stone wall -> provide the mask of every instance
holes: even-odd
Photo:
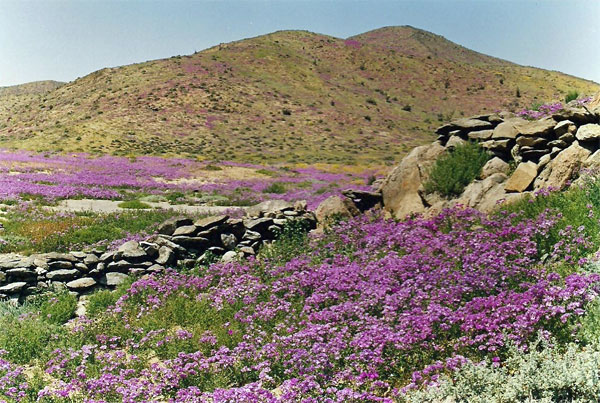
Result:
[[[416,148],[395,167],[381,186],[384,207],[393,217],[402,218],[413,213],[435,212],[452,205],[459,204],[489,212],[502,200],[514,200],[526,194],[545,188],[562,189],[578,176],[582,168],[600,169],[600,105],[593,102],[587,106],[579,106],[574,102],[550,116],[537,120],[527,120],[508,113],[488,114],[455,120],[437,129],[438,139],[434,143]],[[453,200],[446,200],[435,194],[426,194],[422,184],[427,180],[429,168],[439,156],[468,140],[477,142],[493,156],[483,168],[480,178],[469,185],[459,197]]]
[[[156,235],[144,242],[130,241],[123,244],[118,249],[104,252],[94,250],[89,252],[49,253],[26,256],[11,254],[0,254],[0,298],[22,303],[28,296],[51,290],[66,289],[79,295],[88,293],[99,288],[111,289],[122,283],[130,276],[140,276],[164,271],[168,267],[184,266],[188,268],[205,261],[210,257],[228,261],[256,254],[262,245],[273,240],[287,222],[299,220],[304,222],[309,229],[315,228],[316,222],[314,214],[306,210],[306,203],[300,202],[293,205],[282,201],[269,201],[250,208],[248,218],[236,219],[225,216],[208,217],[195,221],[185,217],[171,219],[161,224]]]

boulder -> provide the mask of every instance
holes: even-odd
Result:
[[[481,143],[479,144],[484,148],[493,151],[498,151],[504,153],[509,152],[512,146],[511,144],[512,140],[508,139],[500,139],[498,140],[488,140]]]
[[[392,170],[385,180],[381,188],[384,208],[396,218],[403,218],[407,215],[414,213],[420,213],[425,211],[425,206],[418,192],[419,189],[428,176],[428,171],[431,166],[440,155],[445,152],[445,148],[436,142],[429,145],[421,146],[414,149],[401,161],[399,165]]]
[[[504,183],[508,177],[503,173],[495,173],[483,180],[473,182],[467,186],[461,195],[456,201],[456,204],[459,204],[477,209],[484,212],[491,212],[496,206],[499,201],[506,198],[506,192],[504,188]]]
[[[456,135],[450,137],[446,144],[446,149],[451,150],[458,146],[465,145],[466,141]]]
[[[165,235],[172,235],[178,227],[183,226],[190,225],[193,223],[191,219],[180,217],[172,218],[167,220],[161,224],[158,228],[158,233]]]
[[[80,260],[71,254],[65,253],[50,252],[52,253],[47,253],[42,256],[49,261],[68,261],[74,263],[78,262]]]
[[[248,230],[255,231],[261,233],[262,233],[267,230],[270,225],[273,225],[273,220],[274,219],[265,217],[263,218],[259,218],[247,220],[244,221],[244,225]]]
[[[481,141],[487,140],[491,139],[494,132],[494,130],[488,129],[486,130],[482,130],[469,132],[468,134],[468,138],[472,140]]]
[[[226,263],[229,262],[231,262],[237,259],[238,257],[238,256],[237,252],[233,251],[228,251],[222,256],[221,260]]]
[[[553,134],[554,126],[555,128],[556,122],[551,118],[544,118],[544,119],[529,121],[524,121],[516,124],[515,126],[520,136],[543,137],[547,137]]]
[[[568,120],[580,125],[588,123],[593,123],[597,121],[593,113],[589,113],[586,109],[577,107],[567,107],[560,111],[559,111],[552,116],[555,121],[561,121]]]
[[[166,246],[161,246],[159,249],[158,254],[158,258],[154,261],[157,263],[161,265],[168,265],[172,263],[175,259],[175,257],[172,249]]]
[[[573,135],[576,133],[577,129],[576,125],[572,122],[568,120],[564,120],[560,122],[554,127],[554,129],[555,135],[559,138],[565,134],[569,134]]]
[[[14,294],[22,290],[27,284],[26,282],[14,282],[0,287],[0,293],[9,294]]]
[[[198,228],[194,225],[185,225],[187,226],[182,226],[177,228],[172,235],[173,237],[180,236],[193,236],[198,232]]]
[[[79,279],[68,282],[66,285],[70,290],[79,291],[85,290],[90,288],[97,284],[96,282],[93,278],[89,277],[85,277]]]
[[[147,254],[137,241],[131,240],[121,245],[117,250],[114,256],[114,260],[142,260],[148,257]]]
[[[504,188],[506,192],[522,192],[526,190],[533,182],[537,175],[537,165],[533,162],[523,162],[519,164],[514,172],[505,184]]]
[[[320,203],[315,212],[317,220],[320,226],[327,226],[332,219],[337,218],[348,219],[361,213],[356,207],[351,200],[345,198],[343,199],[338,196],[331,196]]]
[[[235,235],[228,233],[224,233],[220,235],[221,241],[221,242],[224,248],[228,250],[232,250],[235,249],[237,242]]]
[[[581,126],[580,126],[576,133],[576,139],[582,142],[593,141],[600,141],[600,124],[586,124]]]
[[[204,231],[209,229],[220,225],[226,222],[230,218],[226,215],[221,215],[217,216],[206,217],[198,220],[193,224],[198,228],[199,231]]]
[[[52,261],[48,263],[48,269],[51,270],[65,269],[69,269],[73,267],[73,263],[69,261]]]
[[[129,275],[123,273],[115,272],[109,272],[111,273],[106,273],[106,275],[102,277],[101,276],[100,283],[101,283],[107,286],[112,287],[120,285],[126,281],[128,278],[129,280]]]
[[[381,207],[382,203],[382,194],[378,192],[365,191],[361,190],[347,189],[342,191],[342,194],[352,200],[355,206],[362,212],[366,211],[377,206]],[[282,224],[274,223],[280,225]]]
[[[54,281],[60,281],[71,280],[79,276],[80,272],[76,269],[58,269],[60,270],[51,271],[46,274],[47,279]]]
[[[246,211],[247,215],[251,217],[260,217],[268,213],[275,213],[280,212],[286,210],[293,210],[294,206],[293,204],[284,200],[268,200],[258,204],[254,206],[249,207]]]
[[[590,156],[591,152],[585,148],[581,147],[578,142],[574,142],[572,145],[562,151],[551,161],[547,164],[534,185],[535,190],[546,188],[562,189],[566,186],[568,182],[577,176],[582,165]]]
[[[534,147],[542,146],[549,142],[546,138],[537,137],[521,136],[517,138],[516,143],[521,146],[525,146]]]
[[[526,123],[527,121],[521,118],[511,118],[501,123],[493,130],[492,139],[516,139],[519,133],[517,125]]]
[[[483,166],[480,177],[481,179],[485,179],[490,176],[497,173],[501,173],[506,174],[510,169],[510,165],[499,157],[495,157],[491,159]]]
[[[459,130],[467,132],[471,131],[487,129],[493,128],[493,124],[489,122],[483,120],[472,118],[463,118],[451,122],[441,127],[436,130],[436,134],[443,135],[447,135],[454,131]]]

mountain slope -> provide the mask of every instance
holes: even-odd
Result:
[[[148,154],[195,156],[200,158],[276,162],[382,163],[396,159],[413,146],[431,141],[433,128],[449,118],[500,109],[530,106],[533,102],[561,98],[569,90],[590,93],[600,91],[600,85],[560,73],[520,66],[471,51],[433,34],[409,27],[390,27],[369,32],[345,40],[303,31],[283,31],[214,47],[196,54],[101,70],[62,86],[42,96],[6,107],[0,97],[0,146],[37,150],[80,151],[133,155]]]

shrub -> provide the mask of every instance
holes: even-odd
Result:
[[[468,142],[454,148],[454,150],[438,158],[435,162],[430,172],[429,179],[424,183],[425,190],[429,193],[437,192],[443,196],[448,197],[460,195],[466,186],[479,176],[482,168],[490,157],[477,143],[472,142]]]
[[[577,99],[579,97],[579,93],[575,90],[570,90],[565,97],[565,103],[568,103],[572,101]]]
[[[77,298],[73,295],[67,292],[61,292],[50,297],[40,305],[40,312],[44,320],[50,323],[59,324],[65,324],[69,319],[73,318],[77,307]]]
[[[284,183],[280,182],[274,182],[271,184],[263,190],[263,193],[267,193],[282,194],[286,193],[286,187]]]
[[[452,374],[443,376],[438,386],[432,386],[426,389],[409,392],[400,400],[406,402],[431,402],[454,401],[456,397],[460,397],[459,401],[466,401],[474,403],[503,402],[595,402],[600,394],[600,352],[597,347],[583,350],[575,344],[570,344],[565,348],[561,348],[539,339],[525,354],[514,346],[510,348],[508,359],[501,365],[488,361],[481,365],[468,363]]]
[[[126,209],[149,209],[153,207],[148,204],[137,200],[131,200],[129,201],[125,201],[118,204],[118,207]]]
[[[101,290],[91,295],[88,301],[86,312],[88,317],[94,317],[101,313],[105,312],[108,307],[114,305],[120,296],[117,292],[109,291],[111,290]]]

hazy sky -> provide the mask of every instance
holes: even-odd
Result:
[[[512,0],[508,1],[478,0],[373,0],[365,1],[343,0],[244,0],[233,1],[131,0],[127,1],[105,0],[0,0],[0,86],[45,79],[69,81],[101,68],[191,53],[218,44],[284,29],[303,29],[339,37],[346,37],[384,26],[395,25],[410,25],[433,32],[474,50],[522,64],[560,71],[600,82],[600,0]]]

